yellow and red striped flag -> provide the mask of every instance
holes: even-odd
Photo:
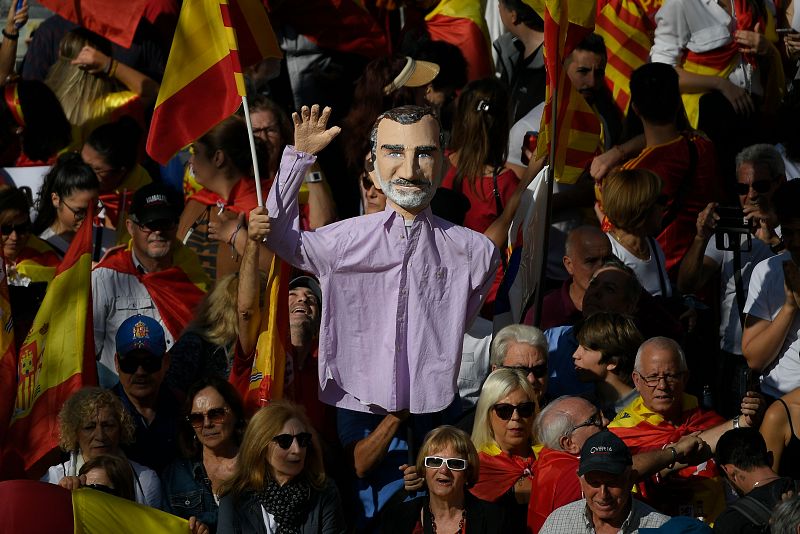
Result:
[[[246,95],[242,67],[248,67],[266,58],[280,58],[281,54],[264,7],[258,0],[184,0],[153,116],[147,142],[147,152],[154,160],[164,164],[179,150],[204,134],[222,120],[235,112],[241,104],[241,97]]]
[[[57,416],[64,401],[75,391],[85,386],[97,384],[97,371],[94,350],[91,291],[92,241],[92,225],[87,223],[79,229],[48,288],[30,331],[20,349],[15,367],[13,410],[5,430],[0,473],[6,477],[29,471],[50,452],[57,447],[59,432]],[[94,209],[91,205],[85,221],[92,221]],[[3,376],[3,384],[7,384],[7,377]]]
[[[569,184],[574,183],[591,161],[600,146],[601,136],[600,121],[592,108],[571,83],[564,67],[564,62],[581,40],[594,30],[595,3],[582,0],[525,0],[535,8],[544,6],[545,52],[545,61],[547,73],[546,101],[537,143],[537,158],[549,154],[554,119],[556,127],[555,156],[552,164],[556,181]],[[558,108],[554,117],[552,102],[555,94]]]
[[[632,72],[640,66],[648,62],[650,49],[653,43],[655,24],[640,0],[610,0],[599,9],[596,24],[596,33],[603,37],[606,46],[608,59],[605,74],[605,81],[617,106],[624,115],[627,111],[630,100],[629,82]]]
[[[15,395],[17,361],[14,340],[13,320],[9,296],[8,281],[5,258],[2,245],[0,248],[0,428],[5,429],[10,421],[13,410]],[[0,434],[0,451],[2,451],[3,440]]]

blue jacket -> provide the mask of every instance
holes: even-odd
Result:
[[[162,474],[163,497],[166,511],[174,515],[187,519],[193,516],[208,526],[212,533],[216,531],[218,511],[218,506],[214,499],[209,480],[202,462],[181,458],[176,460],[165,468]]]

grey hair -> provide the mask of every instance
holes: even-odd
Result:
[[[770,532],[774,534],[796,534],[800,523],[800,495],[795,495],[792,497],[779,503],[773,510],[771,518]]]
[[[537,442],[552,450],[563,450],[560,442],[560,438],[568,434],[570,430],[575,423],[572,418],[572,415],[558,407],[565,401],[581,397],[565,395],[552,401],[543,408],[536,418],[534,424],[535,433]]]
[[[665,350],[670,350],[679,356],[679,367],[681,371],[687,371],[688,367],[686,361],[685,353],[677,342],[670,338],[662,336],[657,336],[649,339],[640,345],[635,358],[634,367],[635,371],[640,372],[642,356],[645,348],[651,345],[658,349]]]
[[[549,349],[548,342],[541,330],[535,327],[521,324],[512,324],[501,329],[494,337],[491,343],[490,354],[490,364],[496,367],[500,367],[506,356],[509,344],[513,342],[527,344],[540,349],[547,355]]]
[[[471,438],[478,451],[487,446],[496,443],[491,427],[489,412],[496,403],[516,390],[521,389],[527,396],[530,401],[536,402],[536,394],[533,388],[521,372],[509,369],[498,369],[489,374],[481,389],[480,397],[476,406],[473,428]]]
[[[772,180],[776,180],[780,177],[785,175],[785,164],[783,158],[775,147],[769,144],[754,144],[745,148],[737,154],[735,161],[737,174],[742,165],[746,163],[757,164],[762,164],[766,166]]]
[[[413,105],[407,105],[394,108],[388,111],[381,113],[374,122],[370,135],[370,149],[372,162],[376,162],[377,144],[377,133],[380,122],[384,119],[388,119],[401,124],[406,125],[417,123],[425,116],[431,116],[436,122],[439,128],[439,147],[441,151],[444,147],[444,133],[442,129],[440,120],[435,114],[432,108]]]

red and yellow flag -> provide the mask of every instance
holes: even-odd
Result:
[[[14,405],[5,436],[0,470],[3,474],[27,472],[57,446],[59,431],[57,416],[62,404],[75,391],[85,386],[98,383],[94,350],[91,295],[92,224],[84,224],[78,231],[48,288],[32,327],[19,351],[14,379],[16,383]],[[86,220],[91,222],[94,209],[90,207]]]
[[[17,362],[14,341],[13,319],[12,315],[9,295],[7,271],[5,265],[5,256],[0,245],[0,428],[5,429],[10,421],[13,410],[16,391],[16,372]],[[0,452],[4,441],[0,435]]]
[[[42,5],[65,18],[112,41],[125,48],[130,47],[137,27],[149,2],[145,0],[129,0],[114,2],[109,2],[105,0],[38,0]]]
[[[493,74],[493,70],[490,39],[487,26],[481,6],[483,2],[477,2],[473,0],[441,0],[436,7],[425,16],[425,25],[433,41],[444,41],[459,47],[467,63],[467,72],[468,80],[472,81],[484,78]]]
[[[153,116],[147,142],[147,152],[154,160],[164,164],[179,150],[205,133],[222,120],[235,112],[241,103],[241,97],[246,94],[242,69],[269,57],[280,58],[281,54],[264,7],[256,0],[192,0],[183,4]]]
[[[649,61],[649,54],[653,41],[655,26],[641,0],[609,0],[598,12],[596,24],[596,33],[604,38],[608,59],[605,74],[605,80],[615,102],[623,114],[627,112],[630,99],[630,78],[633,71]]]
[[[549,154],[553,133],[553,125],[555,121],[555,159],[551,162],[557,182],[570,184],[576,181],[598,151],[602,134],[600,122],[593,109],[571,84],[564,65],[565,60],[572,52],[577,44],[594,30],[595,3],[583,0],[544,0],[545,45],[545,61],[547,73],[546,101],[537,146],[537,157]],[[535,7],[541,7],[542,3],[532,0],[526,2]],[[557,108],[554,118],[552,102],[555,96]]]

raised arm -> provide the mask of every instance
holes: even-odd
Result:
[[[14,72],[19,35],[20,35],[19,29],[26,24],[28,20],[28,1],[24,0],[21,8],[18,13],[16,10],[16,0],[12,0],[10,4],[7,20],[3,33],[4,37],[0,49],[0,85],[5,84],[6,79]]]
[[[714,228],[719,217],[714,211],[717,203],[709,203],[704,210],[699,213],[696,223],[696,235],[690,247],[681,263],[678,278],[678,287],[682,294],[694,293],[704,286],[720,267],[714,260],[705,256],[705,251],[708,243],[714,232]]]
[[[122,83],[131,91],[139,95],[145,107],[150,107],[155,103],[160,87],[159,83],[133,68],[106,55],[93,47],[87,45],[82,48],[78,55],[71,63],[97,76],[105,75],[118,80]]]

